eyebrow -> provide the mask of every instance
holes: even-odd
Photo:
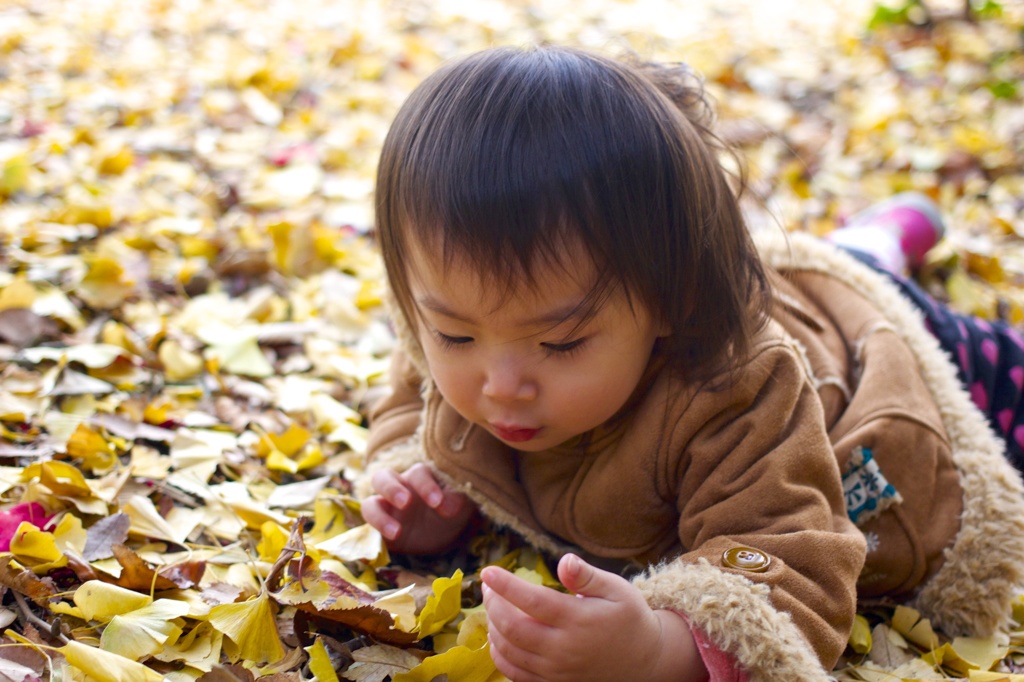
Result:
[[[528,320],[523,320],[519,324],[526,326],[556,325],[571,319],[581,319],[587,316],[583,300],[553,309]],[[454,310],[441,301],[428,294],[416,299],[417,303],[426,309],[451,319],[468,324],[474,324],[476,321]]]

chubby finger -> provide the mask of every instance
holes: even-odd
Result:
[[[381,470],[374,473],[371,480],[374,491],[381,497],[397,509],[406,509],[412,500],[412,494],[402,478],[391,470]]]
[[[501,640],[509,653],[513,647],[536,653],[543,653],[546,647],[550,645],[554,638],[554,628],[538,621],[522,611],[494,591],[487,588],[484,597],[484,602],[488,624],[488,632]]]
[[[461,515],[465,512],[470,505],[469,497],[460,492],[446,489],[444,492],[444,498],[441,504],[436,509],[437,513],[442,517],[448,519],[452,519]]]
[[[570,591],[588,597],[601,598],[612,601],[620,601],[624,594],[635,590],[631,584],[621,576],[598,568],[591,565],[576,555],[570,553],[562,556],[557,567],[557,573],[560,581]]]
[[[577,606],[575,598],[546,587],[528,582],[503,569],[496,567],[486,567],[481,573],[481,578],[486,588],[493,591],[495,596],[499,597],[529,616],[543,624],[556,625],[564,622],[573,606]]]
[[[377,494],[362,501],[361,512],[364,521],[380,532],[385,539],[394,540],[401,532],[401,524],[391,513],[393,506]]]
[[[444,491],[438,483],[429,467],[422,464],[416,464],[400,476],[401,480],[419,496],[430,508],[435,509],[441,506],[445,498]]]
[[[498,670],[506,677],[515,682],[541,682],[544,677],[533,671],[540,668],[543,662],[537,654],[517,648],[509,643],[498,634],[491,632],[488,637],[490,644],[490,655]]]

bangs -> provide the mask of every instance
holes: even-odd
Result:
[[[596,274],[583,308],[591,314],[620,286],[632,306],[639,302],[669,330],[665,351],[676,369],[690,377],[711,377],[749,350],[752,337],[770,306],[770,288],[717,155],[719,147],[703,113],[703,91],[677,79],[678,70],[659,71],[652,66],[627,64],[569,47],[493,48],[448,64],[419,84],[397,114],[382,149],[376,184],[376,226],[388,279],[401,318],[416,330],[416,315],[409,288],[411,254],[419,247],[429,256],[433,268],[467,267],[479,275],[482,287],[495,285],[509,297],[522,285],[536,289],[544,268],[557,267],[572,273],[588,257]]]
[[[667,199],[665,169],[671,167],[672,136],[658,134],[665,126],[651,116],[652,89],[613,62],[584,57],[569,49],[541,50],[496,49],[447,66],[426,80],[403,107],[386,140],[378,180],[378,211],[386,251],[403,259],[409,237],[442,256],[447,267],[456,258],[473,266],[486,280],[510,287],[533,283],[536,267],[562,264],[582,244],[597,268],[605,273],[636,273],[653,264],[623,261],[643,250],[620,243],[639,235],[634,226],[665,217]],[[638,281],[626,281],[626,291],[637,289]],[[672,105],[664,104],[665,118],[672,118]]]

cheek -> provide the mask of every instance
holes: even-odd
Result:
[[[425,354],[429,371],[434,382],[444,398],[457,409],[473,393],[473,374],[465,361],[461,362],[445,355],[426,351]]]

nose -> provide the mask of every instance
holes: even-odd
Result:
[[[537,397],[538,389],[536,382],[524,368],[521,363],[511,358],[502,358],[488,364],[485,370],[484,382],[482,392],[488,398],[498,401],[518,401],[531,400]]]

